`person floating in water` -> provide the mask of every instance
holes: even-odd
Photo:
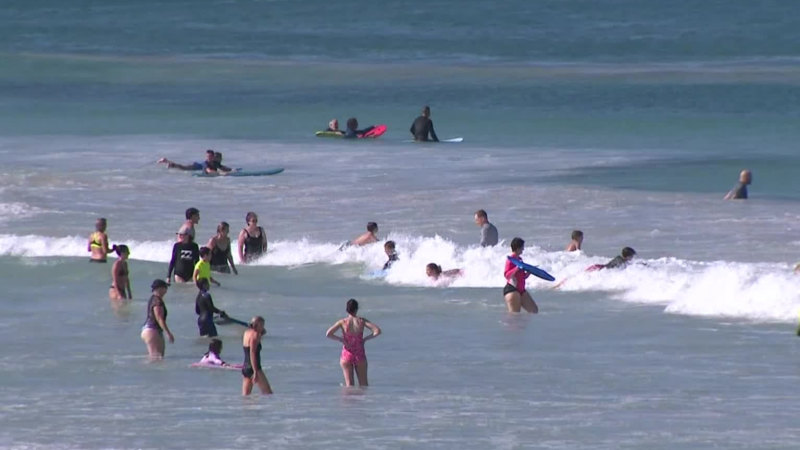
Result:
[[[358,130],[359,125],[357,119],[353,117],[347,120],[347,124],[346,130],[343,137],[345,138],[352,139],[360,137],[367,133],[375,127],[373,126],[368,127],[362,130]]]
[[[416,118],[412,124],[410,130],[411,134],[414,136],[414,140],[418,142],[428,142],[426,141],[440,142],[434,130],[433,123],[430,117],[431,114],[430,107],[426,105],[423,109],[421,115]]]
[[[568,252],[580,251],[582,244],[584,236],[582,231],[578,230],[574,230],[571,235],[571,241],[566,248],[565,251]]]
[[[89,237],[87,249],[91,254],[89,262],[106,263],[107,261],[107,255],[112,251],[109,247],[108,238],[106,231],[107,227],[107,220],[104,218],[97,218],[95,226],[95,230]]]
[[[426,265],[426,275],[434,281],[439,281],[443,278],[447,278],[451,279],[462,275],[464,270],[460,269],[451,269],[444,271],[441,266],[440,266],[435,263],[430,263]]]
[[[338,321],[327,330],[326,337],[339,342],[343,344],[340,360],[346,387],[354,386],[354,370],[360,387],[368,386],[368,367],[364,344],[368,340],[378,337],[381,333],[381,328],[366,319],[357,315],[359,305],[355,299],[349,299],[346,305],[347,317]],[[372,333],[364,338],[364,328],[370,329]],[[342,331],[341,337],[335,334],[338,329]]]
[[[399,259],[395,249],[395,242],[390,240],[384,244],[384,250],[388,258],[387,262],[384,264],[383,269],[385,271],[391,268],[392,264]]]
[[[488,215],[485,210],[481,209],[474,213],[474,221],[481,229],[481,236],[480,245],[483,247],[493,246],[497,245],[499,240],[497,228],[493,224],[488,221]]]
[[[338,120],[334,118],[329,122],[328,127],[325,131],[328,132],[335,133],[340,135],[344,135],[345,133],[339,129],[339,125]]]
[[[745,169],[740,172],[739,181],[737,185],[730,191],[725,195],[724,200],[741,199],[748,199],[748,194],[747,185],[750,185],[752,181],[752,175],[750,170]]]

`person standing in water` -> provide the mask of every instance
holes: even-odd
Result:
[[[191,207],[185,211],[185,215],[186,219],[184,223],[180,228],[178,232],[179,234],[184,233],[189,235],[191,242],[195,242],[195,227],[199,222],[200,218],[199,209]]]
[[[480,245],[483,247],[493,246],[497,245],[499,240],[497,228],[493,224],[488,221],[488,215],[485,210],[481,209],[474,213],[474,221],[481,229],[481,236]]]
[[[426,105],[423,109],[421,115],[416,118],[412,124],[410,130],[411,134],[414,136],[414,140],[418,142],[428,142],[426,141],[440,142],[434,130],[433,123],[430,117],[431,114],[430,107]]]
[[[91,253],[89,262],[100,263],[107,263],[107,256],[112,250],[109,248],[108,237],[106,233],[107,221],[105,218],[97,218],[95,226],[96,230],[89,237],[87,250]]]
[[[246,227],[242,229],[238,237],[238,252],[240,260],[240,264],[247,264],[257,259],[267,252],[267,238],[264,229],[258,225],[258,217],[256,213],[251,211],[246,214]]]
[[[129,248],[125,245],[115,245],[113,249],[119,257],[113,265],[111,270],[112,282],[109,292],[109,298],[112,300],[118,300],[133,299],[130,283],[129,271],[127,262],[129,255]]]
[[[199,291],[196,298],[195,311],[198,316],[197,323],[200,336],[214,337],[218,335],[213,316],[215,313],[226,319],[227,315],[224,310],[220,310],[214,305],[213,300],[209,291],[209,279],[202,278],[196,282]]]
[[[210,262],[212,271],[223,273],[230,273],[232,269],[234,274],[238,275],[232,256],[230,245],[229,230],[229,224],[226,222],[221,222],[217,228],[217,234],[209,239],[207,246],[211,251],[211,257]]]
[[[507,282],[503,290],[504,299],[507,306],[508,312],[519,313],[523,307],[527,312],[534,314],[538,313],[538,306],[532,298],[525,288],[526,279],[531,275],[520,268],[507,258],[505,264],[504,276]],[[524,250],[524,240],[516,236],[511,242],[510,246],[512,251],[509,257],[522,261],[522,254]]]
[[[360,387],[368,386],[368,366],[364,346],[364,342],[380,335],[382,330],[367,319],[357,316],[358,308],[358,302],[354,299],[349,299],[346,305],[347,317],[338,321],[326,331],[326,337],[339,342],[343,344],[340,360],[346,387],[354,386],[353,372],[355,372]],[[364,328],[369,328],[372,333],[368,336],[364,337]],[[340,328],[342,333],[341,338],[335,334]]]
[[[165,352],[165,342],[163,334],[166,332],[169,339],[170,343],[174,343],[174,337],[166,324],[167,310],[163,298],[167,291],[169,285],[164,281],[156,278],[151,285],[152,293],[147,305],[147,313],[145,322],[142,329],[141,336],[147,347],[150,360],[154,360],[163,359]]]
[[[182,227],[178,234],[178,242],[174,245],[166,279],[169,284],[171,281],[171,277],[174,270],[174,278],[175,282],[182,283],[192,281],[194,268],[200,258],[198,245],[192,242],[187,230]]]
[[[739,181],[737,185],[730,191],[726,195],[723,200],[742,199],[748,199],[748,193],[747,186],[751,184],[752,180],[752,175],[750,170],[745,169],[740,172]]]
[[[260,355],[262,348],[261,339],[265,332],[265,319],[259,315],[250,320],[248,328],[244,333],[242,341],[243,345],[244,361],[242,371],[243,378],[242,389],[242,395],[247,396],[251,394],[254,385],[258,385],[263,394],[272,394],[271,386],[261,366],[261,359]]]

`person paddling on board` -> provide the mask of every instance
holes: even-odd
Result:
[[[585,270],[590,271],[605,269],[621,269],[626,267],[635,256],[636,252],[633,248],[629,247],[624,247],[621,252],[621,254],[617,256],[605,264],[598,264],[590,266]]]
[[[739,182],[732,190],[728,192],[724,198],[724,200],[741,199],[747,199],[748,197],[747,185],[750,185],[752,181],[752,175],[749,170],[745,169],[740,172]]]
[[[504,275],[507,282],[503,290],[504,299],[507,306],[507,311],[517,313],[524,309],[528,312],[534,314],[538,313],[538,307],[537,305],[525,288],[526,279],[531,275],[520,268],[507,257],[505,264]],[[524,240],[516,236],[510,243],[511,251],[509,257],[517,260],[522,261],[522,254],[524,250]]]
[[[347,125],[346,130],[343,137],[350,139],[361,137],[366,133],[367,133],[375,127],[373,126],[368,127],[362,130],[357,129],[359,125],[356,118],[352,117],[347,120]]]
[[[329,122],[328,127],[325,131],[328,132],[335,133],[340,135],[344,135],[345,133],[339,129],[339,125],[338,120],[334,118]]]
[[[214,150],[208,149],[206,152],[205,162],[194,162],[190,164],[180,164],[172,161],[164,157],[160,158],[157,162],[159,164],[166,164],[168,168],[189,171],[211,170],[216,171],[218,167],[215,161],[215,154]]]
[[[571,235],[571,241],[568,245],[565,250],[567,252],[581,251],[581,248],[583,240],[583,232],[579,230],[574,230]]]
[[[421,115],[416,118],[412,124],[410,130],[411,134],[414,136],[414,140],[418,142],[428,142],[426,141],[440,142],[434,130],[433,123],[430,117],[431,114],[430,107],[426,105],[423,109]]]

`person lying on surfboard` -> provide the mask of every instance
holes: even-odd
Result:
[[[222,366],[226,366],[230,365],[221,359],[221,353],[223,345],[222,340],[215,338],[210,341],[207,354],[206,352],[198,364],[205,364]]]
[[[190,164],[182,164],[176,163],[164,157],[160,158],[157,162],[159,164],[166,164],[168,168],[189,171],[196,171],[205,170],[208,168],[212,168],[216,171],[217,165],[215,161],[215,154],[214,150],[208,149],[206,153],[205,161],[201,162],[194,162]]]
[[[338,120],[334,118],[329,122],[328,127],[325,131],[328,132],[336,133],[340,135],[344,135],[345,133],[339,129],[339,125]]]
[[[585,271],[591,271],[605,269],[620,269],[624,268],[632,261],[636,254],[636,252],[633,248],[629,247],[624,247],[621,252],[621,254],[612,259],[612,260],[605,264],[598,264],[590,266]]]
[[[345,138],[352,139],[360,137],[367,133],[375,127],[373,126],[368,127],[362,130],[357,129],[359,125],[356,118],[352,117],[347,120],[347,127],[343,137]]]
[[[431,114],[430,107],[426,105],[423,109],[421,115],[416,118],[412,124],[410,130],[411,133],[414,137],[414,141],[419,142],[428,142],[426,141],[440,142],[434,130],[433,123],[430,117]]]

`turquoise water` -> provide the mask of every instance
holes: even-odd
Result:
[[[0,266],[5,288],[0,326],[7,350],[0,358],[4,405],[0,407],[0,446],[7,448],[320,448],[343,444],[360,448],[796,448],[798,407],[790,393],[800,380],[795,329],[800,303],[800,276],[791,274],[800,248],[799,230],[800,8],[791,2],[566,2],[562,1],[351,3],[269,1],[60,3],[45,1],[5,3],[0,15]],[[162,363],[147,364],[139,333],[151,280],[165,276],[174,235],[190,205],[202,210],[197,239],[204,244],[223,219],[238,233],[247,211],[257,211],[269,235],[270,253],[213,291],[215,303],[239,319],[260,313],[268,319],[263,357],[275,396],[240,399],[240,374],[188,368],[206,350],[196,331],[192,286],[172,287],[166,298],[175,339]],[[323,336],[352,296],[386,334],[368,344],[371,387],[366,390],[342,389],[337,345]],[[545,281],[530,281],[540,316],[506,315],[500,291],[507,244],[517,235],[527,240],[525,258],[567,282],[556,292]],[[108,217],[110,242],[130,244],[134,302],[114,309],[107,299],[110,267],[87,266],[86,238],[97,216]],[[254,169],[284,167],[283,174],[268,177],[204,179],[170,171],[153,163],[162,155],[181,162],[200,160],[206,147],[221,150],[230,166]],[[386,261],[381,245],[338,252],[340,243],[361,233],[367,220],[379,222],[381,238],[396,240],[401,259],[384,279],[372,275]],[[353,142],[313,137],[332,118],[353,116],[364,125],[386,123],[389,131],[378,140]],[[430,104],[439,138],[464,137],[462,144],[414,145],[407,128],[424,104]],[[609,260],[624,246],[636,247],[641,263],[622,271],[585,274],[584,267]],[[496,248],[480,249],[472,213],[485,207],[503,242]],[[748,202],[721,202],[744,167],[755,173]],[[430,261],[465,272],[450,284],[430,282],[423,272]],[[239,363],[241,329],[220,326],[226,360]],[[583,254],[562,253],[575,227],[587,233]]]

